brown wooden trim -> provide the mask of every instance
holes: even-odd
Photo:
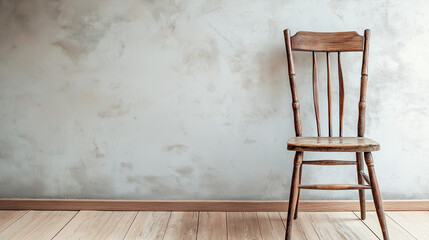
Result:
[[[231,201],[227,200],[223,201],[213,200],[167,200],[163,201],[139,200],[97,200],[75,199],[0,199],[0,210],[104,210],[127,211],[241,211],[286,211],[288,205],[288,201]],[[306,201],[304,200],[300,202],[300,211],[309,212],[352,211],[359,211],[359,202],[353,200],[333,201],[329,200],[313,201]],[[385,211],[425,211],[429,210],[429,200],[383,200]],[[366,206],[369,211],[374,211],[374,205],[372,201],[367,201]]]
[[[313,94],[313,99],[315,114],[317,130],[318,137],[321,137],[319,111],[319,102],[318,91],[317,72],[317,65],[316,54],[313,50],[313,70],[312,74]]]
[[[356,161],[338,160],[305,160],[307,161],[303,161],[302,164],[315,165],[356,165]]]
[[[291,37],[291,42],[292,50],[297,51],[312,51],[323,52],[356,51],[362,51],[364,44],[364,37],[360,35],[356,32],[314,32],[300,31]]]
[[[339,137],[342,137],[343,135],[343,120],[345,92],[344,91],[344,83],[342,70],[340,52],[338,52],[338,69],[339,89]]]
[[[300,189],[304,189],[323,190],[350,190],[367,189],[371,189],[371,186],[367,185],[359,184],[315,184],[311,185],[300,185],[298,186]]]
[[[327,73],[327,89],[328,107],[328,119],[329,133],[328,131],[329,137],[332,137],[332,118],[331,111],[332,113],[331,106],[331,98],[332,100],[331,93],[331,87],[330,68],[330,63],[329,52],[326,52]]]

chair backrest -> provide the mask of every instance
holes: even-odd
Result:
[[[296,136],[302,136],[302,126],[300,114],[300,106],[296,89],[295,78],[295,72],[292,51],[308,51],[312,52],[313,60],[313,98],[318,136],[321,136],[320,126],[319,109],[318,84],[316,64],[316,52],[326,52],[327,70],[327,86],[328,108],[329,137],[333,137],[332,130],[331,97],[331,79],[329,54],[332,52],[337,52],[338,58],[339,99],[339,136],[341,137],[343,132],[344,94],[344,86],[341,62],[341,52],[363,52],[363,56],[361,74],[361,81],[359,107],[358,128],[357,136],[363,137],[365,130],[366,93],[368,76],[368,56],[370,36],[370,29],[365,29],[363,37],[355,32],[334,32],[330,33],[320,32],[298,32],[293,36],[291,36],[290,29],[285,29],[284,33],[288,66],[289,79],[292,96],[292,105],[293,109],[295,130]]]

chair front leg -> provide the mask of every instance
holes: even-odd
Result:
[[[298,189],[298,194],[296,204],[295,210],[294,219],[297,219],[298,215],[299,197],[300,199],[300,189]],[[301,184],[302,174],[302,163],[299,171],[299,175],[298,178],[299,176],[298,184]]]
[[[294,160],[294,164],[292,176],[290,193],[288,211],[285,239],[288,240],[292,239],[291,238],[292,232],[292,226],[295,210],[298,197],[298,193],[299,189],[298,190],[299,180],[299,173],[302,166],[303,154],[303,152],[296,152]]]
[[[358,184],[364,184],[364,180],[362,175],[361,175],[360,171],[363,171],[364,167],[363,162],[363,153],[361,152],[357,152],[356,155],[357,175],[358,180]],[[365,190],[360,188],[359,193],[360,208],[361,214],[361,219],[364,220],[366,219],[366,214],[365,195]]]
[[[370,178],[371,188],[375,206],[378,218],[381,228],[384,240],[389,240],[389,238],[385,217],[382,202],[382,200],[377,180],[374,168],[374,163],[373,158],[371,152],[366,152],[364,153],[365,161],[366,165],[367,165],[369,177]]]

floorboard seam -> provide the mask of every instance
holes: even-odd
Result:
[[[107,219],[105,220],[103,224],[96,233],[97,236],[98,234],[99,233],[100,233],[104,225],[108,223],[110,218],[111,218],[114,213],[114,211],[111,211],[111,213]]]
[[[200,216],[200,212],[197,212],[198,216],[197,214],[197,224],[196,222],[197,226],[195,239],[197,240],[198,238],[199,223]]]
[[[365,223],[365,221],[363,221],[353,210],[353,214],[367,227],[379,240],[381,238]]]
[[[226,233],[227,239],[228,240],[229,240],[229,234],[228,219],[228,212],[225,212],[225,216],[226,226],[226,231],[227,235]]]
[[[165,227],[164,233],[162,239],[164,240],[166,232],[168,228],[169,222],[171,218],[172,212],[168,212],[171,214],[169,214],[169,218]]]
[[[280,212],[276,212],[279,214],[280,218],[280,220],[281,220],[284,227],[285,229],[285,222],[283,220],[282,216]]]
[[[400,224],[396,221],[395,221],[393,217],[392,217],[386,212],[385,211],[385,215],[389,218],[399,226],[406,232],[415,239],[417,240],[417,237],[416,237],[406,229]]]
[[[319,240],[323,240],[322,239],[320,236],[320,235],[315,227],[311,218],[311,214],[310,216],[308,216],[309,221],[311,225],[311,226],[316,234]],[[303,230],[301,227],[301,229],[303,232],[306,239],[309,240],[305,234],[304,228]]]
[[[8,228],[15,223],[25,215],[29,212],[31,211],[27,211],[24,213],[14,221],[11,223],[1,231],[0,232],[0,233],[7,229]]]
[[[128,234],[129,231],[134,223],[134,222],[137,217],[137,215],[141,212],[139,211],[138,210],[132,221],[123,238],[123,240],[125,239]]]
[[[69,224],[80,211],[77,211],[73,216],[73,218],[72,216],[63,227],[51,238],[51,240],[55,238],[65,227]]]
[[[259,231],[261,238],[261,240],[264,240],[264,237],[262,235],[262,230],[260,224],[258,213],[259,212],[255,212],[256,218],[258,223],[258,227],[260,231]]]

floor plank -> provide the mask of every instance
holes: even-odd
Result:
[[[363,240],[378,239],[374,233],[358,218],[357,218],[355,214],[351,212],[313,212],[309,214],[309,219],[313,227],[320,239],[343,240]]]
[[[112,213],[108,220],[103,225],[98,232],[93,231],[91,235],[87,235],[85,239],[102,240],[111,240],[124,239],[124,238],[136,216],[138,212],[136,211],[118,211]]]
[[[251,240],[261,240],[262,238],[256,212],[228,212],[227,215],[228,240],[240,240],[244,239]]]
[[[410,211],[404,212],[403,211],[397,212],[386,212],[387,216],[404,228],[408,232],[413,236],[418,239],[428,239],[429,233],[429,211],[422,211],[414,212]]]
[[[199,219],[198,231],[197,240],[227,240],[226,214],[225,212],[199,212]]]
[[[319,238],[311,223],[310,219],[310,215],[311,213],[304,212],[300,212],[297,219],[295,220],[294,220],[292,232],[292,239],[301,240],[318,240]],[[280,215],[283,221],[283,224],[286,225],[287,213],[288,212],[280,212]]]
[[[77,211],[30,211],[24,215],[11,225],[0,233],[0,239],[12,239],[16,240],[21,239],[36,239],[40,240],[47,239],[51,239],[76,215]]]
[[[415,238],[410,234],[402,227],[387,216],[386,217],[386,221],[390,239],[393,240],[414,240],[417,238]],[[365,220],[363,220],[363,221],[367,227],[381,239],[383,238],[382,233],[376,212],[372,211],[368,212],[367,210],[366,216],[367,216]],[[360,212],[354,212],[356,216],[360,218]]]
[[[2,231],[13,223],[29,211],[9,211],[3,210],[1,211],[0,212],[0,232]]]
[[[195,240],[197,235],[198,219],[198,212],[172,212],[165,234],[164,239],[167,240],[173,239],[176,240],[191,240],[191,239]]]
[[[102,229],[103,225],[107,223],[108,220],[113,213],[112,211],[80,211],[57,235],[54,239],[62,239],[60,240],[69,239],[92,239],[92,237],[96,237],[97,233]]]
[[[141,239],[148,240],[162,240],[164,237],[165,231],[170,218],[171,212],[139,212],[136,217],[127,234],[125,238],[127,240]]]
[[[280,214],[277,212],[258,212],[257,215],[261,233],[262,238],[267,240],[276,239],[283,239],[285,235],[285,227],[283,224]]]

